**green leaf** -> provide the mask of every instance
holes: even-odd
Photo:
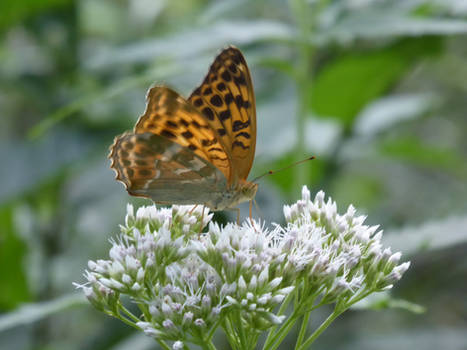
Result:
[[[0,316],[0,332],[19,326],[29,324],[35,322],[51,315],[79,305],[86,304],[87,301],[82,294],[74,293],[73,294],[65,295],[53,300],[43,302],[27,304],[23,305],[14,311]]]
[[[395,126],[400,123],[420,117],[439,105],[440,99],[437,95],[429,93],[421,94],[403,94],[393,95],[376,100],[367,106],[358,117],[356,121],[354,130],[357,135],[376,136],[382,132]]]
[[[43,0],[39,1],[35,0],[24,0],[20,1],[14,0],[2,0],[0,3],[0,32],[12,25],[29,17],[50,9],[73,3],[71,0]]]
[[[362,309],[381,310],[395,308],[402,309],[413,313],[420,314],[424,313],[427,310],[424,306],[401,299],[392,298],[389,292],[382,292],[380,293],[375,293],[362,300],[355,304],[350,308],[355,309]]]
[[[26,245],[18,238],[13,221],[14,210],[14,206],[5,206],[0,209],[0,299],[0,309],[4,310],[13,308],[20,303],[30,300],[30,295],[27,283],[26,275],[24,269],[23,261],[26,251]]]
[[[314,113],[322,117],[336,117],[347,127],[351,126],[355,118],[365,105],[374,99],[381,96],[393,86],[407,71],[410,67],[420,59],[439,51],[441,41],[436,38],[417,39],[404,40],[388,47],[370,52],[352,52],[338,58],[324,67],[318,74],[311,91],[311,107]]]
[[[366,8],[357,8],[350,12],[337,18],[321,28],[314,39],[314,41],[323,44],[336,42],[347,43],[360,39],[371,40],[380,39],[386,39],[406,37],[416,37],[432,35],[443,36],[458,35],[467,33],[467,21],[462,19],[433,17],[422,17],[413,6],[381,5],[377,4]],[[459,16],[458,11],[454,14]]]
[[[446,149],[422,143],[420,140],[413,137],[406,137],[393,140],[386,140],[381,143],[379,149],[382,155],[388,156],[394,158],[414,164],[439,170],[440,169],[448,172],[462,180],[467,177],[467,164],[464,157],[452,149]]]
[[[161,38],[149,39],[134,42],[128,45],[111,48],[88,57],[84,63],[85,67],[91,69],[102,69],[106,70],[113,69],[113,65],[145,63],[149,63],[161,58],[170,58],[170,60],[178,60],[184,58],[194,59],[205,52],[218,50],[227,44],[244,45],[249,45],[254,43],[275,40],[294,42],[294,29],[284,22],[269,20],[245,20],[241,21],[225,20],[196,28],[190,27],[186,30],[171,34]]]
[[[383,242],[385,246],[390,246],[395,251],[401,251],[405,254],[414,254],[420,251],[431,250],[439,250],[464,245],[467,241],[467,216],[453,216],[442,219],[429,221],[418,226],[405,227],[398,230],[390,230],[386,232],[383,237]]]

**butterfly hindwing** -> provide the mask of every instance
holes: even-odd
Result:
[[[192,104],[209,120],[226,146],[226,152],[231,158],[233,171],[228,179],[230,183],[235,182],[239,179],[246,180],[254,160],[256,137],[256,114],[254,92],[250,73],[245,60],[240,51],[234,47],[229,47],[221,52],[216,58],[202,84],[194,90],[188,100]]]
[[[110,156],[112,162],[111,166],[117,173],[117,180],[123,182],[131,195],[149,197],[157,203],[192,204],[203,204],[209,202],[215,194],[224,192],[227,186],[225,176],[214,166],[188,149],[162,136],[147,132],[138,134],[132,133],[127,133],[120,136],[115,139]]]

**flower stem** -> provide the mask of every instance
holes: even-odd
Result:
[[[326,330],[329,325],[346,309],[344,308],[338,308],[337,305],[334,310],[328,317],[307,339],[297,350],[304,350],[309,347],[324,330]]]
[[[159,345],[160,345],[162,349],[167,350],[171,350],[171,348],[162,340],[156,338],[155,340],[156,340]]]
[[[238,329],[238,333],[240,340],[240,344],[242,349],[247,349],[247,340],[245,335],[244,328],[242,323],[241,314],[240,310],[236,310],[233,314],[235,319],[235,323],[239,326],[235,327]]]
[[[309,319],[310,315],[311,312],[309,311],[303,315],[301,327],[299,333],[296,344],[295,349],[298,349],[301,345],[305,336]]]
[[[135,323],[140,321],[140,319],[134,315],[125,307],[120,302],[119,307],[119,309],[130,318],[135,322]],[[120,316],[120,313],[119,314]]]
[[[238,343],[238,339],[235,335],[235,333],[231,324],[230,320],[227,316],[222,323],[223,324],[222,328],[224,328],[228,341],[230,345],[233,349],[238,349],[240,348],[240,344]]]
[[[295,313],[292,313],[292,314],[287,320],[279,329],[270,340],[268,344],[265,343],[265,345],[263,349],[271,350],[275,350],[280,344],[289,332],[297,320],[298,319]]]
[[[279,316],[284,314],[291,300],[293,299],[296,292],[288,295],[280,307],[278,312],[277,315]],[[271,343],[272,339],[273,338],[278,327],[279,326],[274,326],[270,330],[263,346],[263,350],[265,350],[267,346]]]

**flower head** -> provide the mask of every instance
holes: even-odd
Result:
[[[267,229],[260,222],[249,220],[242,225],[228,224],[223,227],[211,222],[212,215],[199,206],[174,206],[170,209],[151,206],[138,208],[135,216],[133,206],[128,205],[126,218],[119,237],[113,240],[108,260],[90,261],[85,276],[87,284],[78,286],[95,307],[112,315],[133,323],[146,334],[159,340],[172,340],[174,349],[183,348],[187,342],[196,342],[210,336],[218,326],[229,327],[229,332],[235,332],[240,326],[255,334],[283,322],[287,315],[278,313],[278,306],[289,302],[294,295],[300,309],[295,312],[298,316],[319,305],[333,303],[348,307],[370,293],[388,289],[401,278],[410,263],[398,264],[402,254],[392,252],[381,244],[382,233],[377,226],[364,225],[365,217],[356,215],[355,209],[351,205],[344,215],[337,213],[337,204],[330,199],[325,200],[324,192],[318,192],[313,200],[308,189],[303,187],[302,198],[292,205],[284,207],[286,227],[275,225],[273,229]],[[127,296],[143,311],[139,316],[131,314],[123,305],[122,296]],[[207,224],[207,232],[200,233]]]

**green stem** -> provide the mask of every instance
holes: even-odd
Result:
[[[284,314],[288,306],[296,293],[296,292],[288,295],[281,305],[277,314],[279,316]],[[275,326],[270,329],[270,330],[263,346],[263,350],[267,349],[266,348],[271,342],[278,327],[279,326]]]
[[[222,322],[223,320],[222,318],[216,322],[211,328],[211,329],[208,333],[206,340],[211,341],[213,336],[214,336],[215,331]]]
[[[306,334],[306,332],[310,315],[311,312],[309,311],[303,315],[301,327],[298,335],[296,344],[295,349],[298,349],[301,345]]]
[[[230,320],[228,317],[224,319],[222,328],[224,329],[229,343],[233,349],[239,349],[240,347],[240,343],[239,345],[238,340],[235,336],[235,332],[230,322]]]
[[[139,318],[134,315],[120,303],[119,308],[123,313],[133,320],[135,323],[141,321]],[[120,313],[119,314],[121,317]]]
[[[324,330],[326,330],[329,325],[346,309],[337,308],[337,305],[332,314],[330,315],[329,315],[327,319],[317,328],[297,350],[304,350],[309,347]]]
[[[140,329],[136,324],[125,317],[119,313],[111,312],[105,312],[109,315],[117,318],[126,324],[136,329],[140,330]]]
[[[216,350],[216,348],[212,342],[211,340],[206,340],[199,343],[198,344],[202,349],[207,350]]]
[[[292,313],[292,314],[286,321],[279,329],[270,340],[268,344],[265,344],[264,349],[271,350],[273,350],[277,348],[290,331],[291,329],[294,325],[298,318],[295,313]]]
[[[242,349],[246,349],[247,347],[247,340],[245,334],[243,325],[241,317],[241,312],[240,310],[236,310],[234,313],[234,315],[235,321],[237,325],[238,333],[240,340],[240,344]]]
[[[162,348],[165,350],[171,350],[171,347],[170,347],[162,340],[156,338],[155,340],[157,341],[157,342],[161,347]]]

